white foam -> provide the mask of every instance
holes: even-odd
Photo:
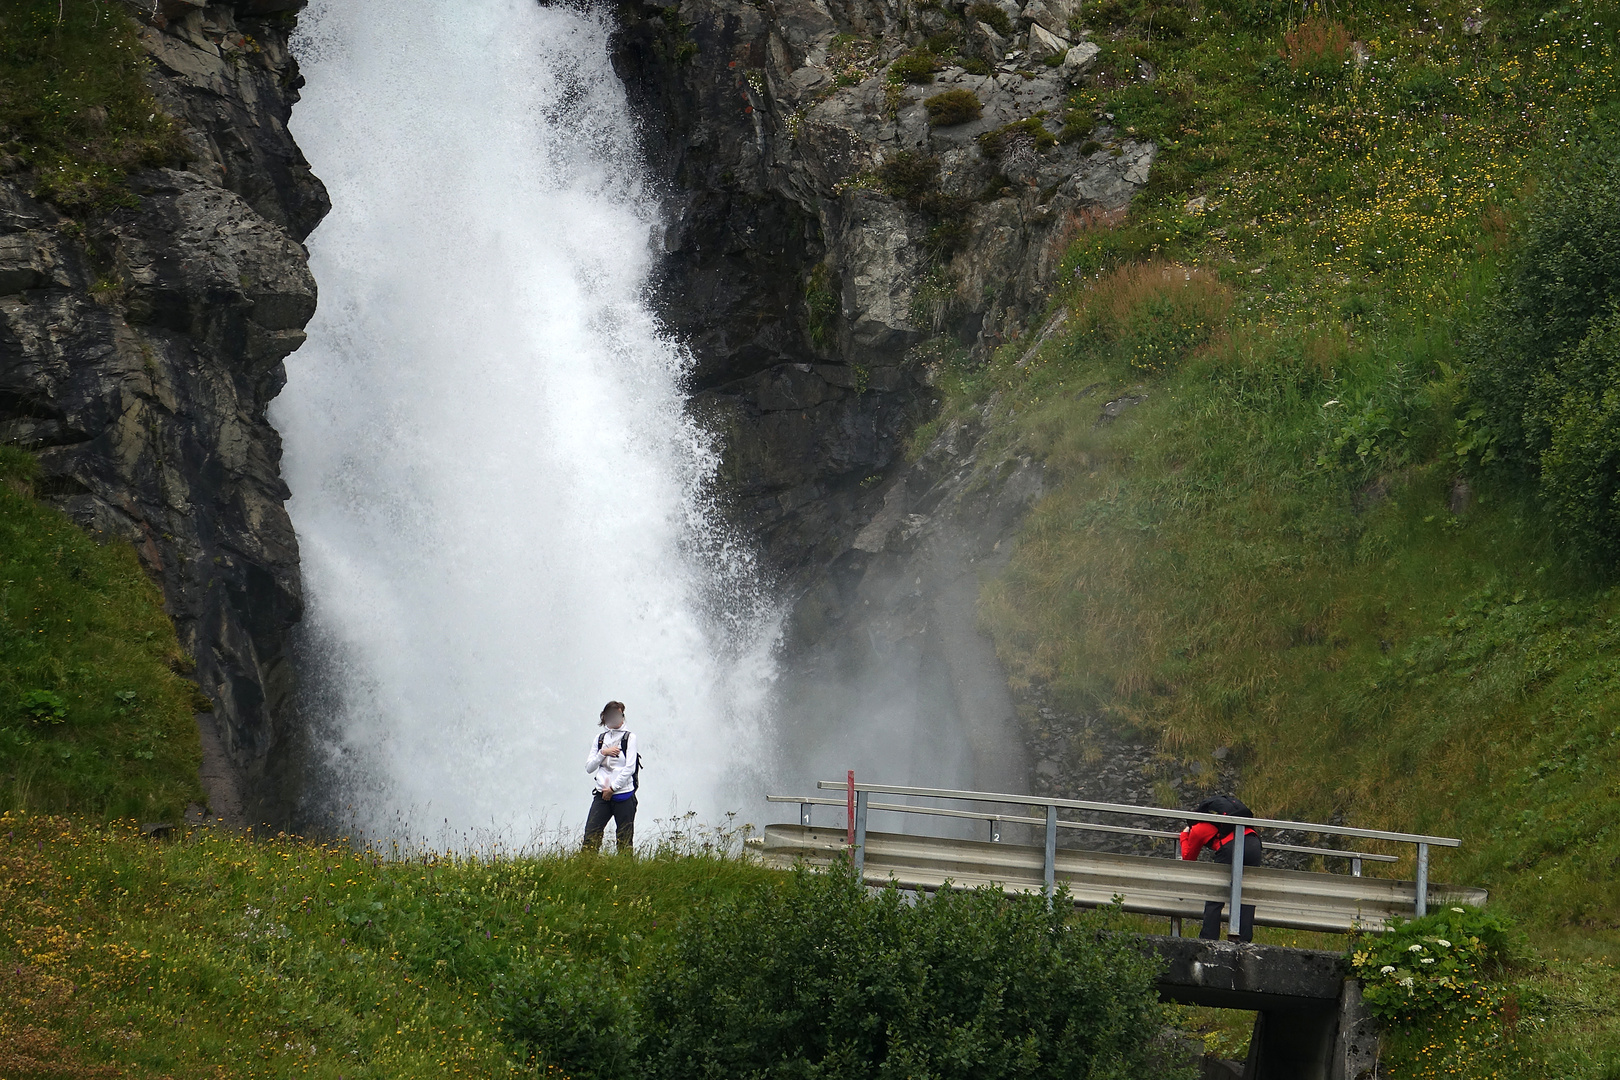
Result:
[[[589,782],[582,768],[602,702],[622,698],[644,746],[643,815],[691,809],[710,820],[754,795],[745,746],[768,744],[759,726],[770,680],[773,621],[753,584],[753,567],[716,525],[707,497],[718,448],[685,412],[682,382],[690,357],[661,333],[644,297],[657,215],[602,17],[524,0],[315,0],[302,16],[294,46],[308,80],[291,129],[332,196],[333,211],[308,241],[321,305],[270,415],[285,439],[289,507],[300,541],[308,606],[303,652],[326,670],[315,721],[328,793],[370,834],[406,839],[492,829],[510,838],[584,815]]]

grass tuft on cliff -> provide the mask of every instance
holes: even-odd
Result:
[[[177,125],[159,109],[143,78],[149,62],[138,40],[136,25],[117,3],[100,0],[9,0],[0,11],[0,175],[21,173],[34,194],[74,213],[128,205],[133,198],[123,183],[129,171],[168,163],[184,158],[185,147]]]
[[[36,463],[23,451],[0,446],[0,808],[52,810],[177,822],[189,802],[203,800],[198,777],[200,747],[192,714],[200,703],[197,687],[180,674],[190,664],[178,646],[158,590],[143,571],[132,548],[121,542],[100,545],[61,513],[34,500],[31,485]]]

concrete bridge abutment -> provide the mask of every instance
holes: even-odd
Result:
[[[1359,982],[1347,976],[1343,955],[1338,953],[1224,941],[1147,935],[1143,940],[1164,959],[1167,965],[1158,982],[1162,1001],[1256,1012],[1249,1053],[1239,1072],[1229,1068],[1232,1080],[1368,1080],[1375,1076],[1379,1028],[1361,1001]]]

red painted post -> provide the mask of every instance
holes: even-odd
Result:
[[[847,784],[847,841],[849,848],[853,850],[855,843],[855,803],[856,799],[855,786],[855,775],[853,770],[849,770]]]

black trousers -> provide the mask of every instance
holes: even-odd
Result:
[[[1219,939],[1223,912],[1227,905],[1217,901],[1207,901],[1205,904],[1200,937],[1204,939]],[[1239,916],[1239,933],[1236,939],[1247,942],[1252,941],[1255,905],[1241,904]],[[1262,846],[1258,837],[1245,837],[1243,862],[1245,866],[1261,864]],[[1215,857],[1215,862],[1230,865],[1232,849],[1228,846]]]
[[[600,851],[606,826],[610,818],[615,824],[615,836],[617,851],[626,854],[630,853],[633,845],[634,821],[637,805],[637,797],[632,793],[628,800],[603,800],[598,793],[594,798],[588,814],[583,843],[583,849],[587,851]]]

